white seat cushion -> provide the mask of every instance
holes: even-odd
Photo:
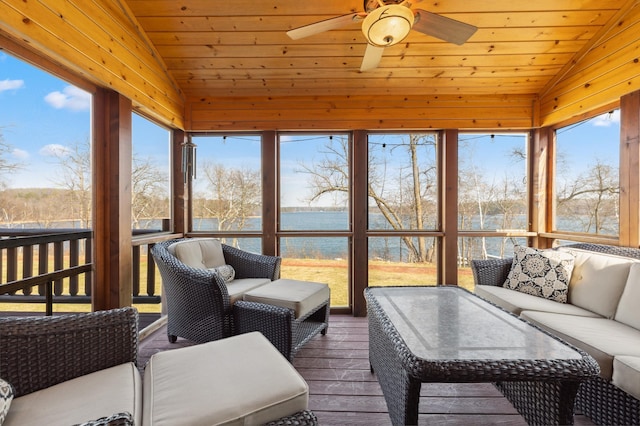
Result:
[[[127,363],[83,376],[13,399],[8,416],[2,426],[58,426],[67,426],[92,420],[122,412],[128,412],[132,414],[136,424],[141,424],[142,418],[142,386],[140,374],[134,363]]]
[[[154,354],[146,365],[144,381],[144,426],[203,425],[254,425],[266,423],[308,408],[308,385],[294,368],[260,332],[253,332],[199,345],[171,350]]]
[[[479,296],[504,308],[517,315],[524,311],[539,311],[591,317],[600,317],[599,315],[588,310],[569,304],[563,303],[559,303],[555,301],[497,286],[483,285],[476,285],[474,292]]]
[[[605,318],[594,318],[542,312],[522,311],[521,317],[548,330],[553,334],[563,339],[591,355],[599,364],[601,371],[600,376],[608,380],[612,379],[613,361],[614,357],[621,356],[640,356],[640,331],[621,323]]]
[[[616,386],[638,399],[640,399],[640,356],[619,356],[614,358],[613,367],[613,374],[612,383]]]
[[[255,289],[271,282],[268,278],[244,278],[240,279],[235,279],[227,283],[226,283],[229,296],[230,304],[234,304],[238,300],[242,300],[245,293],[251,290]]]
[[[244,294],[244,300],[274,305],[292,309],[295,313],[296,318],[303,317],[327,301],[330,297],[330,290],[327,284],[312,282],[287,279],[279,279],[250,291]]]

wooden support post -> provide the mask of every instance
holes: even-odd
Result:
[[[277,247],[277,238],[276,238],[278,219],[277,201],[278,197],[277,179],[278,167],[278,158],[277,136],[275,131],[266,131],[262,133],[262,225],[263,229],[262,248],[262,253],[266,255],[274,255],[278,252]]]
[[[171,135],[172,139],[171,148],[171,162],[172,172],[171,176],[172,182],[172,227],[169,231],[177,233],[185,233],[190,230],[191,218],[191,207],[189,201],[190,196],[188,188],[191,184],[191,180],[185,184],[185,181],[182,166],[183,145],[186,141],[186,135],[184,131],[180,130],[173,130]],[[163,231],[167,230],[163,226]]]
[[[132,176],[131,101],[115,92],[101,89],[94,96],[93,194],[94,266],[94,277],[92,291],[92,309],[96,311],[126,306],[130,306],[132,302],[132,249],[131,226],[131,180]]]
[[[368,144],[367,131],[356,131],[353,133],[352,164],[351,170],[353,222],[352,253],[351,263],[352,307],[354,316],[366,316],[366,302],[364,296],[364,290],[368,285],[368,249],[367,238],[368,216]]]
[[[640,90],[622,97],[620,102],[621,116],[620,155],[620,223],[619,240],[621,246],[640,247],[640,115]]]
[[[440,200],[440,220],[439,229],[446,231],[441,243],[439,253],[438,284],[457,285],[458,281],[457,273],[458,241],[458,129],[447,129],[442,132],[438,147],[438,162],[440,169],[439,175],[441,180],[439,187],[441,192]]]
[[[546,127],[534,130],[530,138],[529,151],[529,184],[528,193],[529,223],[528,230],[537,233],[549,232],[551,227],[551,223],[553,201],[552,198],[554,193],[549,177],[556,166],[551,155],[551,143],[554,134],[553,129]],[[550,247],[551,242],[548,238],[532,237],[530,241],[530,245],[535,247],[546,248]]]

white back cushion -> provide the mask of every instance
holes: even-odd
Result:
[[[617,306],[625,286],[631,265],[638,262],[632,259],[621,256],[610,255],[586,250],[567,248],[560,248],[557,250],[568,251],[574,254],[575,258],[574,267],[569,285],[569,302],[575,305],[596,313],[607,318],[613,318],[616,312]]]
[[[634,263],[630,269],[629,275],[616,312],[615,320],[640,330],[640,311],[639,307],[640,303],[640,263]]]
[[[178,258],[183,263],[194,268],[206,269],[219,267],[225,265],[225,261],[220,240],[208,238],[196,239],[195,238],[177,242],[169,246],[168,250]]]
[[[216,268],[222,266],[226,264],[225,259],[223,254],[222,245],[219,240],[215,239],[200,239],[200,245],[202,252],[202,258],[206,268]]]

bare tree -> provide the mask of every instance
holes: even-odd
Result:
[[[147,228],[153,223],[149,220],[143,223],[141,219],[154,219],[167,216],[169,208],[168,192],[166,190],[167,174],[154,164],[151,158],[143,159],[134,154],[133,158],[132,181],[132,225],[134,229]]]
[[[5,192],[7,184],[5,177],[9,175],[9,173],[17,168],[16,163],[11,162],[7,157],[10,152],[11,152],[12,148],[9,144],[5,142],[2,132],[2,128],[0,128],[0,222],[11,223],[15,220],[15,214],[13,206],[10,199]]]
[[[67,148],[56,150],[54,153],[60,172],[54,183],[67,190],[67,196],[72,207],[71,218],[80,220],[82,228],[89,228],[91,218],[91,192],[92,188],[91,173],[91,147],[88,139],[81,143],[76,143]],[[168,194],[163,193],[167,180],[166,175],[154,164],[150,158],[142,159],[134,154],[132,161],[132,228],[140,228],[143,218],[154,219],[166,216],[168,209]],[[147,221],[143,226],[147,227],[153,222]]]
[[[522,164],[526,158],[525,146],[515,146],[503,154],[513,167],[507,167],[501,175],[491,171],[483,164],[478,164],[475,145],[464,140],[460,140],[460,156],[458,186],[458,205],[459,227],[465,230],[516,229],[526,229],[526,198],[527,188],[526,171]],[[462,239],[459,249],[460,261],[464,263],[478,256],[484,259],[490,255],[486,237],[468,237]],[[502,238],[497,255],[503,255],[508,238]],[[475,140],[479,138],[473,137],[468,140]],[[484,145],[480,149],[487,149]]]
[[[2,131],[2,129],[0,126],[0,191],[7,187],[6,176],[22,167],[22,164],[16,161],[12,161],[7,157],[13,152],[13,148],[10,144],[5,141]]]
[[[429,134],[412,134],[400,142],[388,147],[389,151],[403,149],[407,151],[410,163],[403,169],[391,167],[386,156],[377,157],[371,152],[368,167],[369,171],[368,190],[369,199],[385,219],[393,230],[418,229],[425,229],[429,217],[434,218],[436,205],[435,194],[437,178],[435,165],[421,162],[419,147],[424,146],[435,149],[435,138]],[[301,164],[299,171],[310,175],[310,186],[312,191],[309,201],[314,201],[327,194],[341,193],[347,196],[349,192],[348,160],[349,142],[346,137],[332,138],[333,143],[325,145],[322,159],[312,164]],[[409,261],[418,262],[430,261],[433,253],[432,247],[427,247],[426,237],[415,238],[404,236],[400,237],[409,254]],[[400,171],[397,176],[388,176],[396,171]]]
[[[91,149],[88,137],[84,142],[75,142],[68,147],[55,150],[53,153],[56,162],[60,169],[60,173],[54,181],[56,185],[67,190],[67,196],[72,207],[72,215],[69,219],[80,220],[80,228],[89,228],[91,220],[91,191],[92,187],[91,172]]]
[[[557,190],[557,206],[559,215],[570,217],[575,221],[582,222],[582,232],[595,232],[596,234],[617,232],[617,226],[619,214],[619,195],[620,189],[617,168],[610,165],[601,163],[599,159],[594,164],[576,178],[569,181],[565,181],[565,185]]]
[[[257,213],[261,200],[261,187],[260,172],[256,170],[229,168],[217,163],[207,162],[202,165],[203,174],[206,180],[206,195],[202,198],[200,203],[201,215],[217,219],[217,230],[241,230],[245,228],[248,218]]]

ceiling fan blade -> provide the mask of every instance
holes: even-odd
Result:
[[[440,39],[454,44],[461,45],[467,41],[477,30],[475,26],[459,21],[440,15],[435,14],[421,9],[415,9],[416,19],[412,28],[417,31]]]
[[[344,15],[328,19],[294,29],[287,32],[287,35],[292,39],[296,40],[327,31],[339,28],[355,21],[361,14],[357,13],[352,13],[350,14]]]
[[[384,47],[379,47],[368,43],[367,46],[360,69],[361,72],[368,71],[376,68],[379,64],[383,54]]]

